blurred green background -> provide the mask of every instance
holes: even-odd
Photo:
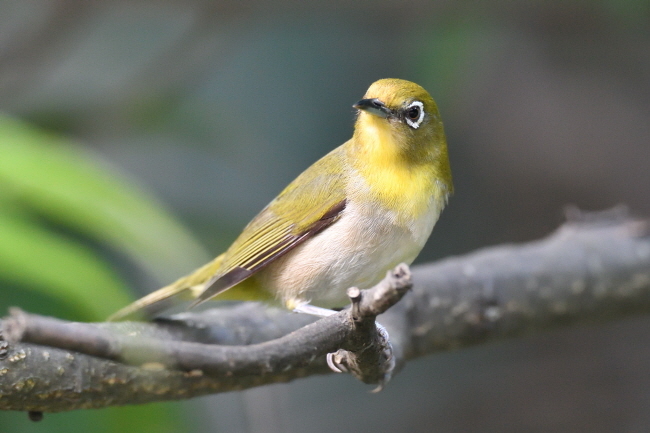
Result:
[[[17,0],[0,3],[0,308],[16,305],[34,312],[79,320],[99,320],[125,303],[193,269],[224,249],[248,220],[304,168],[351,136],[355,103],[374,80],[392,76],[423,84],[437,100],[446,127],[456,192],[419,261],[426,261],[498,243],[527,241],[547,234],[562,221],[562,207],[572,203],[586,209],[601,209],[625,202],[638,215],[650,216],[650,2],[635,0],[431,2],[345,2],[128,1]],[[495,432],[649,432],[650,379],[648,375],[650,319],[638,318],[612,324],[575,329],[439,355],[413,362],[378,396],[347,376],[329,376],[184,402],[49,415],[40,423],[31,423],[23,413],[0,413],[0,432],[326,432],[330,431]]]

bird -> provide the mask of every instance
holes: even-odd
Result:
[[[168,308],[171,300],[190,297],[193,306],[215,297],[222,299],[257,300],[282,304],[290,310],[309,312],[311,306],[322,309],[341,308],[349,302],[345,292],[351,287],[368,288],[380,281],[390,269],[401,263],[411,264],[423,247],[453,191],[446,137],[436,102],[424,88],[410,81],[388,78],[373,82],[361,100],[353,105],[357,113],[352,138],[311,165],[255,216],[226,251],[195,271],[123,308],[111,316],[109,320],[121,320],[136,315],[153,316]]]

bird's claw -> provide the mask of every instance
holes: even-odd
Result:
[[[345,355],[345,351],[339,350],[336,352],[327,354],[326,359],[328,365],[333,372],[338,373],[345,373],[349,372],[348,368],[345,366],[344,361],[346,357]]]
[[[385,328],[376,322],[377,331],[379,335],[379,344],[381,352],[380,363],[380,370],[384,375],[379,381],[378,386],[370,392],[379,392],[390,380],[395,367],[395,359],[393,355],[393,348],[390,342],[389,335]],[[326,357],[327,364],[332,371],[338,373],[346,373],[350,372],[359,377],[360,372],[358,372],[356,367],[352,365],[352,372],[348,365],[351,355],[347,350],[340,349],[332,353],[328,353]]]

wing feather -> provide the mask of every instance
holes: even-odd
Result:
[[[346,206],[345,187],[343,148],[339,147],[313,165],[295,180],[273,201],[248,224],[240,235],[226,252],[222,265],[213,277],[205,284],[205,288],[192,305],[200,303],[232,287],[254,274],[307,240],[337,221]],[[297,208],[296,203],[302,204],[302,208]]]

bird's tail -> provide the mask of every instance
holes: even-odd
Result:
[[[203,290],[205,283],[213,277],[217,272],[223,260],[223,254],[190,274],[179,279],[173,283],[143,297],[112,314],[107,320],[110,321],[116,321],[134,318],[150,318],[169,308],[179,301],[193,299],[197,297]]]

